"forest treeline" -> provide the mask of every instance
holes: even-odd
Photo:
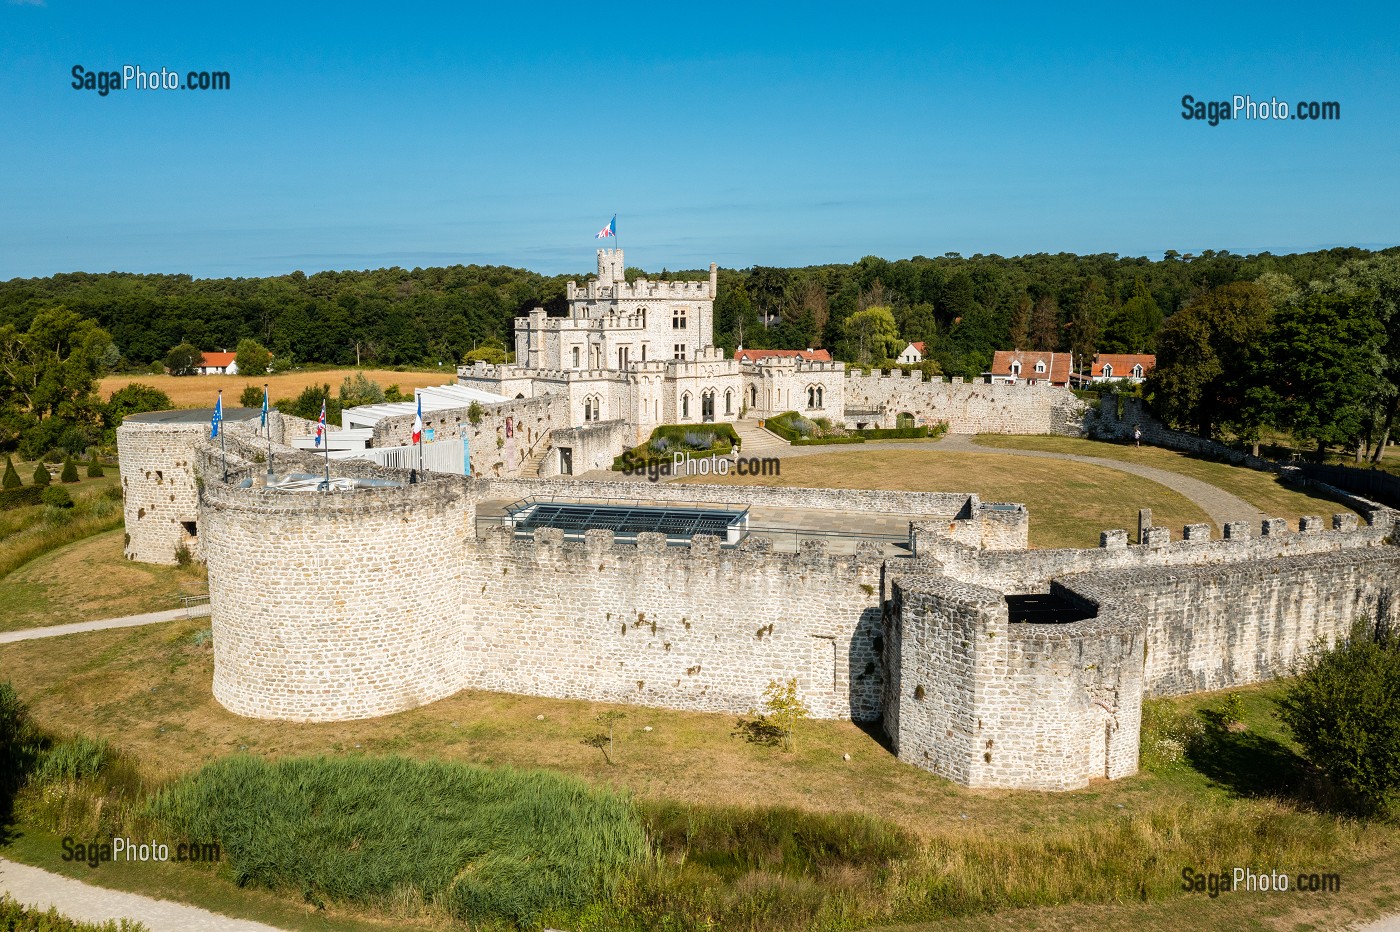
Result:
[[[1291,255],[1169,252],[1160,260],[1112,255],[945,256],[890,260],[870,256],[850,264],[720,270],[714,341],[725,349],[830,347],[839,359],[863,365],[888,365],[908,341],[925,343],[926,371],[973,378],[988,369],[994,350],[1013,348],[1070,351],[1086,363],[1095,352],[1159,352],[1162,373],[1148,389],[1156,408],[1171,422],[1210,434],[1248,437],[1269,426],[1292,431],[1311,442],[1347,443],[1391,420],[1388,385],[1400,347],[1389,347],[1392,314],[1384,292],[1400,252],[1339,248]],[[0,446],[11,445],[25,426],[59,414],[80,422],[83,374],[143,370],[166,362],[175,347],[230,351],[249,339],[270,350],[279,368],[300,364],[383,366],[456,363],[485,347],[511,348],[514,318],[539,305],[562,315],[566,281],[586,276],[546,276],[519,268],[476,265],[406,270],[400,268],[232,279],[195,279],[185,275],[75,273],[0,283],[0,421]],[[1233,382],[1248,352],[1256,370],[1284,380],[1300,369],[1258,354],[1268,345],[1280,360],[1320,346],[1312,333],[1286,335],[1274,325],[1307,307],[1302,323],[1330,315],[1366,353],[1350,360],[1347,379],[1364,387],[1372,376],[1385,384],[1372,395],[1378,408],[1327,432],[1303,423],[1258,386]],[[1335,361],[1313,359],[1306,368],[1313,379],[1328,378]],[[649,278],[705,278],[708,272],[652,270]],[[1354,313],[1363,291],[1373,303]],[[1233,285],[1249,293],[1221,296]],[[1357,382],[1357,365],[1372,374]]]

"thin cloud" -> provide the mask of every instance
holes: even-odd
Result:
[[[10,5],[23,6],[27,6],[46,7],[46,0],[8,0]]]

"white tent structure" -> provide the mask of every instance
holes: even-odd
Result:
[[[424,415],[437,411],[466,407],[475,402],[484,405],[501,403],[511,399],[505,396],[479,389],[454,384],[415,389],[415,401],[394,402],[364,405],[346,409],[342,413],[342,425],[345,430],[371,428],[384,418],[406,415],[411,416],[417,411],[417,399],[421,399]]]

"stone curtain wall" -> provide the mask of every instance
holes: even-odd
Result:
[[[1147,616],[1146,689],[1149,695],[1172,695],[1232,687],[1288,675],[1294,664],[1320,643],[1330,644],[1347,634],[1358,617],[1395,622],[1394,582],[1400,574],[1400,550],[1388,547],[1294,556],[1222,566],[1164,568],[1098,573],[1064,580],[1064,586],[1077,591],[1086,587],[1113,592],[1140,605]]]
[[[560,448],[567,448],[571,451],[573,475],[596,469],[610,469],[615,458],[626,449],[633,435],[625,421],[615,420],[581,427],[556,430],[550,436],[550,448],[541,461],[539,472],[540,477],[555,477],[561,474]]]
[[[1053,790],[1081,788],[1093,777],[1121,778],[1137,770],[1142,690],[1142,614],[1107,595],[1081,596],[1097,615],[1088,620],[1063,624],[1009,624],[1007,606],[1001,592],[933,576],[897,576],[885,626],[885,725],[899,758],[967,786]]]
[[[566,395],[544,395],[481,406],[482,420],[473,427],[468,417],[468,406],[424,413],[424,427],[434,429],[434,442],[449,440],[459,442],[464,432],[468,438],[472,475],[487,477],[517,476],[534,454],[548,445],[549,432],[569,426]],[[373,447],[391,447],[408,445],[411,441],[414,413],[382,419],[374,426]],[[507,438],[505,426],[507,418],[511,419],[513,436]]]
[[[1227,526],[1228,539],[1210,539],[1208,525],[1193,526],[1190,539],[1170,540],[1170,528],[1152,528],[1155,539],[1146,546],[1129,546],[1125,531],[1106,531],[1099,549],[1039,549],[1030,551],[978,549],[938,522],[913,522],[913,534],[917,554],[937,561],[948,575],[1010,593],[1045,592],[1052,579],[1073,574],[1132,568],[1142,571],[1157,567],[1229,564],[1270,560],[1278,557],[1384,546],[1393,526],[1389,521],[1357,528],[1355,515],[1337,515],[1331,520],[1332,530],[1323,529],[1318,518],[1302,520],[1310,526],[1306,531],[1294,532],[1280,519],[1265,519],[1260,529],[1264,536],[1249,537],[1249,528],[1242,523]]]
[[[172,424],[126,421],[117,428],[117,446],[124,500],[124,515],[127,538],[125,553],[127,559],[156,564],[175,565],[177,548],[184,544],[195,558],[203,558],[202,537],[188,533],[183,522],[196,523],[198,518],[198,495],[194,467],[196,452],[208,435],[210,427],[207,423]]]
[[[219,483],[207,483],[200,512],[207,552],[215,659],[213,689],[216,699],[232,712],[252,717],[296,721],[338,721],[378,716],[423,705],[461,690],[465,643],[462,618],[461,559],[467,531],[459,484],[435,482],[389,490],[325,494],[231,489]]]
[[[637,545],[614,545],[612,531],[588,531],[584,542],[564,542],[556,529],[540,529],[534,541],[517,541],[502,528],[469,550],[465,582],[466,606],[458,613],[466,630],[467,684],[473,688],[704,711],[747,712],[757,707],[769,681],[797,677],[800,694],[816,717],[873,720],[879,715],[880,676],[875,647],[880,606],[881,560],[873,550],[854,557],[825,556],[821,542],[805,542],[800,554],[774,554],[757,545],[721,550],[717,537],[697,537],[689,547],[666,547],[662,535],[643,534]]]
[[[1044,385],[968,383],[960,381],[945,382],[940,378],[923,381],[918,374],[883,375],[877,372],[866,375],[858,370],[848,370],[845,382],[845,404],[848,409],[881,409],[883,413],[879,419],[882,426],[894,426],[897,415],[904,412],[913,414],[917,423],[932,425],[946,420],[952,433],[1059,434],[1083,436],[1086,405],[1067,389]]]

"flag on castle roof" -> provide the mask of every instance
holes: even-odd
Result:
[[[319,448],[324,436],[328,444],[328,437],[325,437],[327,429],[327,416],[326,399],[323,399],[323,403],[316,428],[315,439],[315,445]]]
[[[421,439],[423,427],[422,416],[422,402],[420,393],[417,400],[417,410],[413,424],[411,442],[415,444],[419,443]]]
[[[607,225],[595,235],[595,238],[600,239],[612,237],[616,237],[616,216],[615,214]]]

